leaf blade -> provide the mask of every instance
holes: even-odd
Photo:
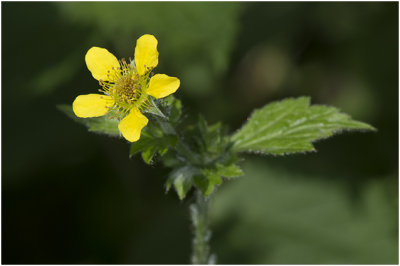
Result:
[[[233,135],[231,139],[234,143],[233,149],[238,152],[251,152],[266,153],[276,155],[280,155],[299,152],[305,152],[314,151],[313,142],[326,138],[346,130],[374,130],[373,127],[363,122],[352,120],[350,116],[340,112],[337,108],[321,105],[310,105],[310,97],[301,97],[299,98],[291,98],[269,104],[260,109],[255,110],[246,124]]]

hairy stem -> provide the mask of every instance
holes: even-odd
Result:
[[[208,208],[209,198],[205,198],[200,190],[196,188],[195,195],[195,202],[190,205],[190,214],[192,222],[193,230],[192,251],[192,255],[191,260],[192,264],[215,264],[215,255],[210,255],[209,241],[211,237],[211,232],[208,228]],[[179,135],[173,126],[169,121],[168,117],[159,109],[151,98],[151,102],[153,107],[152,113],[160,117],[161,118],[157,120],[164,133],[168,134],[172,134],[178,136],[179,140],[177,145],[181,145],[185,151],[187,147],[185,143],[179,136]],[[190,158],[195,161],[199,160],[190,157],[194,156],[189,152],[185,154],[190,160]]]
[[[192,264],[214,264],[215,262],[214,256],[210,254],[209,241],[211,237],[211,232],[208,228],[208,203],[209,199],[204,198],[200,190],[196,189],[195,194],[195,202],[190,205],[190,213],[193,227],[192,258],[191,257]]]

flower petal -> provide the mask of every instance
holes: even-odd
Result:
[[[87,51],[85,58],[86,64],[92,75],[96,80],[110,81],[114,81],[116,77],[115,71],[120,67],[120,65],[116,57],[106,49],[97,47],[92,47]]]
[[[135,142],[135,141],[139,140],[141,133],[142,128],[146,126],[148,122],[148,121],[147,117],[142,114],[137,108],[133,108],[127,116],[123,119],[121,121],[118,126],[118,127],[124,138],[131,142]]]
[[[178,89],[180,85],[180,81],[178,78],[174,77],[169,77],[168,75],[162,74],[156,74],[151,78],[147,92],[147,94],[148,94],[156,98],[162,98],[167,96],[173,93]]]
[[[159,54],[157,50],[157,46],[158,42],[156,38],[152,35],[147,34],[140,37],[137,41],[135,52],[135,62],[137,70],[139,75],[143,75],[149,70],[146,68],[155,68],[158,64],[158,56]]]
[[[88,94],[86,95],[81,95],[77,97],[73,103],[73,110],[76,116],[83,118],[96,117],[105,115],[114,104],[113,98],[109,96],[98,94]]]

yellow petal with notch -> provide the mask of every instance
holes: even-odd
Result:
[[[120,66],[120,65],[116,57],[105,48],[96,47],[92,47],[87,51],[85,58],[86,64],[92,75],[96,80],[111,81],[115,81],[116,77],[117,70]]]
[[[180,85],[180,81],[178,78],[169,76],[164,74],[156,74],[151,78],[147,92],[147,94],[148,94],[156,98],[162,98],[167,96],[175,92],[176,92]]]
[[[104,95],[98,94],[89,94],[85,95],[81,95],[76,98],[73,103],[73,110],[76,116],[83,118],[97,117],[101,116],[106,115],[110,108],[114,105],[114,101],[112,97]]]
[[[157,50],[157,46],[158,42],[156,38],[152,35],[147,34],[140,37],[137,41],[135,52],[135,62],[136,68],[139,74],[140,75],[144,75],[149,69],[147,68],[155,68],[158,64],[158,56],[159,54]]]
[[[141,133],[142,128],[146,126],[148,122],[148,121],[147,117],[142,114],[137,108],[133,108],[127,116],[123,119],[121,121],[118,126],[119,129],[125,139],[131,142],[135,142],[135,141],[139,140]]]

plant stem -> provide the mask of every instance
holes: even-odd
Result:
[[[209,199],[204,198],[200,190],[196,189],[195,194],[195,202],[190,205],[190,213],[193,227],[192,258],[192,264],[214,264],[215,260],[213,255],[210,256],[210,252],[209,241],[211,237],[211,232],[208,228],[208,203]]]
[[[196,188],[195,195],[195,202],[190,205],[190,214],[192,222],[193,227],[192,254],[191,260],[193,264],[215,264],[215,254],[210,255],[209,241],[211,237],[211,232],[208,228],[208,208],[209,198],[205,198],[200,190]],[[162,118],[157,120],[165,134],[173,134],[179,137],[176,130],[173,126],[169,121],[168,117],[162,112],[154,102],[152,98],[151,101],[153,108],[152,113],[157,115]],[[180,140],[179,143],[181,145],[186,149],[186,145],[184,141]],[[187,155],[192,156],[189,152]]]

